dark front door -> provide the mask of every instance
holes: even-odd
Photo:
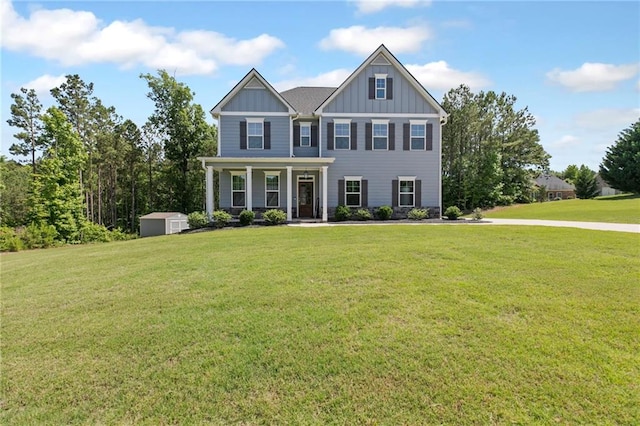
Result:
[[[313,218],[313,182],[311,181],[298,182],[298,217],[303,218]]]

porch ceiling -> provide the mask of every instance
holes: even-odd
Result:
[[[217,169],[242,168],[247,166],[251,166],[257,168],[285,168],[291,165],[294,169],[305,168],[314,169],[330,165],[335,161],[335,157],[324,157],[320,158],[314,157],[228,157],[197,157],[202,163],[203,168],[207,166],[211,166]]]

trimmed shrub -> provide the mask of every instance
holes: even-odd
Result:
[[[429,218],[429,214],[428,210],[424,209],[415,208],[410,211],[409,212],[407,216],[409,220],[421,220]]]
[[[461,210],[456,206],[450,206],[445,210],[444,214],[447,218],[451,220],[455,220],[459,218],[462,214]]]
[[[218,228],[222,228],[224,227],[231,221],[232,217],[230,214],[223,210],[218,210],[213,212],[214,227]]]
[[[102,225],[97,224],[90,222],[86,222],[80,230],[80,243],[107,242],[111,242],[111,232],[107,228]]]
[[[476,221],[478,221],[484,218],[484,216],[481,209],[478,207],[474,209],[472,213],[472,219]]]
[[[285,223],[287,221],[287,217],[285,212],[281,210],[277,209],[271,209],[262,214],[262,216],[266,224],[271,225],[277,225]]]
[[[187,217],[187,221],[189,225],[190,229],[196,229],[205,227],[209,224],[209,220],[208,216],[205,212],[197,211],[190,213]]]
[[[47,248],[55,245],[58,234],[54,226],[43,224],[38,225],[33,223],[26,227],[20,236],[26,248],[30,249],[37,248]]]
[[[351,216],[351,210],[347,207],[343,205],[338,205],[335,211],[334,216],[335,220],[338,221],[344,221],[348,220]]]
[[[239,221],[242,226],[246,226],[250,225],[254,222],[255,218],[255,214],[253,211],[243,210],[239,215]]]
[[[352,217],[356,220],[365,221],[370,220],[373,218],[371,212],[367,209],[359,209],[354,213]]]
[[[388,220],[392,217],[393,213],[393,209],[389,206],[380,206],[376,211],[376,217],[380,220]]]

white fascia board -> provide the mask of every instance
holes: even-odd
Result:
[[[334,117],[336,118],[341,117],[366,118],[385,118],[392,117],[425,119],[430,118],[435,118],[439,119],[441,115],[434,113],[420,114],[422,113],[326,113],[321,116],[329,118]]]

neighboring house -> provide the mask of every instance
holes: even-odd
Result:
[[[601,196],[616,195],[622,193],[622,191],[617,190],[613,188],[605,181],[604,180],[598,172],[596,175],[596,179],[597,187],[599,191],[599,195]]]
[[[442,127],[448,115],[440,105],[391,53],[382,44],[338,88],[322,87],[299,87],[278,93],[254,68],[210,111],[218,123],[218,157],[199,157],[206,172],[206,210],[210,215],[216,207],[236,214],[245,209],[260,213],[273,207],[286,211],[288,221],[298,218],[320,218],[326,222],[339,205],[373,210],[382,205],[392,206],[397,217],[401,217],[414,207],[428,208],[432,215],[439,216],[441,212],[441,147]],[[219,171],[219,206],[214,206],[213,185],[213,171]]]
[[[544,187],[546,192],[546,196],[548,200],[563,199],[570,199],[575,198],[575,189],[574,185],[567,182],[554,175],[544,174],[535,179],[535,182],[538,187]]]

